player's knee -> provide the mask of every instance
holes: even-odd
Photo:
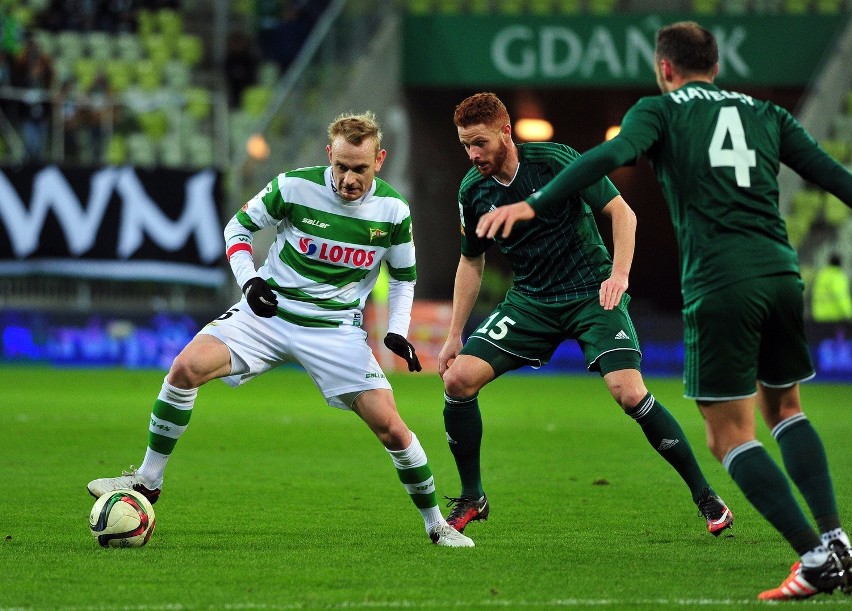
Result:
[[[609,389],[613,398],[626,413],[633,410],[646,398],[648,391],[644,386],[626,385],[611,385]]]
[[[460,398],[470,397],[476,394],[481,388],[475,383],[461,375],[451,367],[444,375],[443,378],[445,392],[448,396]]]
[[[169,371],[168,380],[170,384],[179,388],[189,389],[190,388],[196,388],[202,385],[205,381],[201,375],[195,371],[191,360],[182,353],[175,358]]]
[[[374,428],[374,433],[385,448],[389,450],[396,451],[405,449],[411,443],[411,438],[409,430],[401,420],[396,422],[389,422],[380,427]]]

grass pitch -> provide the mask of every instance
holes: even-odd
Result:
[[[306,375],[295,368],[272,372],[235,391],[216,380],[201,389],[192,420],[170,462],[151,542],[142,549],[101,549],[89,532],[86,520],[93,501],[84,488],[89,479],[112,475],[143,459],[149,413],[164,374],[159,371],[83,370],[2,367],[0,381],[0,609],[104,609],[515,608],[594,607],[622,609],[762,607],[755,594],[782,581],[795,557],[783,539],[754,511],[705,446],[702,421],[693,403],[682,398],[680,380],[648,379],[649,389],[678,417],[709,479],[736,514],[734,533],[715,539],[707,533],[685,486],[670,467],[649,448],[638,427],[615,406],[598,376],[512,375],[496,381],[479,395],[484,418],[483,471],[492,511],[491,520],[468,527],[475,549],[445,549],[432,545],[384,450],[354,414],[327,407]],[[426,449],[440,495],[456,495],[460,487],[443,431],[441,382],[434,373],[392,377],[399,409]],[[808,384],[802,388],[806,411],[822,435],[832,467],[841,514],[852,528],[852,424],[849,385]],[[797,605],[852,606],[852,598],[834,594]],[[759,436],[776,459],[778,449],[762,426]]]

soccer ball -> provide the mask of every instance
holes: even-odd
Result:
[[[146,544],[150,538],[155,526],[155,515],[151,504],[142,494],[130,489],[123,489],[107,493],[98,498],[90,512],[89,523],[92,534],[102,547],[140,547]]]

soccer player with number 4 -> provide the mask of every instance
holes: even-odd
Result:
[[[389,318],[384,345],[407,362],[409,372],[422,370],[413,346],[407,340],[416,277],[415,254],[409,206],[399,193],[376,175],[388,154],[381,147],[381,132],[373,114],[341,115],[328,128],[327,156],[331,165],[299,169],[279,174],[229,221],[224,231],[228,258],[238,283],[245,297],[217,319],[206,325],[175,359],[156,400],[150,420],[147,451],[139,469],[88,483],[88,490],[95,498],[117,489],[131,488],[145,495],[152,504],[158,500],[165,467],[180,436],[187,427],[200,386],[217,377],[236,387],[284,363],[299,363],[308,373],[330,406],[356,412],[385,447],[408,494],[424,520],[426,532],[437,546],[473,548],[473,541],[450,527],[440,513],[431,469],[422,446],[397,412],[391,387],[369,347],[361,324],[363,307],[384,262],[389,270]],[[252,249],[254,232],[274,226],[277,236],[263,265],[255,271]],[[346,490],[358,484],[348,480],[329,484]]]
[[[501,100],[492,93],[479,93],[465,99],[455,108],[454,119],[460,141],[474,166],[463,179],[458,195],[462,230],[461,255],[455,278],[452,316],[447,340],[439,354],[439,369],[445,388],[444,418],[447,437],[461,480],[461,495],[449,499],[453,507],[447,521],[461,532],[469,522],[488,518],[490,507],[481,482],[480,451],[483,426],[477,393],[487,384],[508,371],[545,364],[562,342],[571,339],[578,341],[590,370],[599,373],[614,400],[639,426],[653,449],[667,461],[685,481],[709,532],[717,536],[733,524],[733,515],[705,479],[678,421],[646,388],[640,371],[641,357],[639,342],[628,311],[629,295],[625,293],[634,250],[636,220],[634,213],[606,177],[578,195],[565,199],[566,206],[532,223],[510,239],[482,239],[475,235],[476,220],[483,214],[546,184],[579,154],[568,146],[551,142],[514,144],[509,114]],[[462,345],[462,333],[478,295],[485,263],[484,252],[496,242],[513,267],[513,284],[504,299]],[[594,219],[592,209],[612,219],[614,251],[610,258]]]
[[[685,396],[696,401],[706,423],[708,446],[756,509],[778,530],[800,557],[781,586],[759,593],[762,600],[806,599],[821,592],[852,592],[852,553],[848,536],[842,527],[824,446],[802,409],[798,384],[815,376],[804,331],[803,287],[796,252],[789,242],[779,208],[777,175],[781,162],[852,206],[852,174],[822,150],[789,112],[772,103],[717,87],[718,49],[713,34],[694,22],[680,22],[661,28],[656,35],[655,72],[662,95],[642,98],[625,114],[619,136],[586,152],[542,189],[481,217],[476,232],[480,239],[509,236],[535,218],[563,208],[566,198],[621,166],[646,155],[653,166],[667,202],[680,249],[685,352]],[[783,472],[756,438],[754,416],[755,404],[778,444],[787,474],[800,491],[817,525],[815,529],[795,498]]]

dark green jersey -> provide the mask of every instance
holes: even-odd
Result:
[[[472,257],[482,254],[495,241],[512,266],[514,289],[547,304],[597,294],[601,282],[611,275],[611,259],[596,225],[592,209],[600,210],[619,193],[606,177],[565,200],[563,206],[537,216],[531,221],[519,224],[508,239],[487,240],[476,237],[475,229],[479,218],[489,210],[524,199],[547,183],[561,170],[580,155],[573,149],[558,143],[526,143],[518,146],[519,168],[511,183],[505,186],[492,177],[484,177],[473,167],[463,179],[459,191],[459,204],[462,228],[461,254]]]
[[[670,93],[641,99],[626,113],[619,137],[593,148],[528,201],[539,214],[559,205],[563,197],[621,165],[646,154],[652,164],[668,205],[680,248],[682,289],[685,304],[713,289],[745,279],[781,273],[798,273],[797,255],[787,239],[786,226],[779,212],[777,176],[781,162],[852,206],[852,174],[831,158],[787,111],[770,102],[760,101],[740,93],[724,91],[707,82],[691,82]]]

